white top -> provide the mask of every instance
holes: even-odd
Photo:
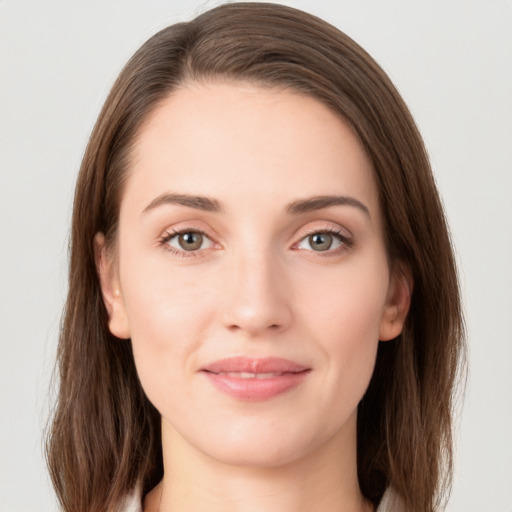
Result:
[[[402,502],[399,496],[392,488],[388,488],[385,493],[376,511],[377,512],[405,512]],[[130,496],[128,496],[123,509],[123,512],[142,512],[140,492],[137,488]]]
[[[377,508],[376,512],[405,512],[405,508],[399,495],[395,492],[393,488],[388,488],[384,494]]]

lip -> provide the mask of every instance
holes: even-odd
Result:
[[[300,385],[310,372],[310,368],[286,359],[271,357],[258,359],[242,357],[234,357],[216,361],[200,370],[217,389],[229,396],[242,400],[255,401],[268,400],[288,391]]]

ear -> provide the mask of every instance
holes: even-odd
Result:
[[[130,332],[128,324],[125,305],[118,274],[118,268],[114,259],[109,253],[106,246],[105,237],[103,233],[96,233],[94,240],[95,259],[97,271],[99,277],[103,300],[109,317],[109,330],[115,336],[122,339],[126,339],[130,338]]]
[[[379,332],[379,341],[386,341],[394,339],[401,333],[409,310],[413,286],[413,281],[409,270],[405,269],[401,266],[397,266],[392,273],[388,290],[388,294],[382,316]]]

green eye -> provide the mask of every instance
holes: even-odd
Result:
[[[330,249],[333,243],[333,236],[328,233],[318,233],[308,236],[308,241],[311,248],[316,251],[324,251]]]
[[[341,233],[328,231],[318,231],[307,236],[302,239],[297,246],[298,249],[319,252],[327,252],[331,253],[336,252],[336,248],[341,250],[345,248],[351,247],[352,243],[350,238]]]

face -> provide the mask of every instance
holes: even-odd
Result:
[[[121,204],[117,245],[112,254],[104,247],[101,233],[96,238],[102,286],[113,335],[131,339],[137,371],[146,394],[162,415],[162,425],[169,442],[233,464],[269,466],[291,462],[333,443],[355,445],[356,410],[372,375],[379,340],[387,340],[399,335],[407,309],[409,291],[405,283],[391,273],[384,243],[381,215],[371,165],[356,137],[338,117],[315,99],[292,92],[261,88],[250,84],[213,82],[206,84],[189,84],[173,93],[148,119],[137,138]]]

